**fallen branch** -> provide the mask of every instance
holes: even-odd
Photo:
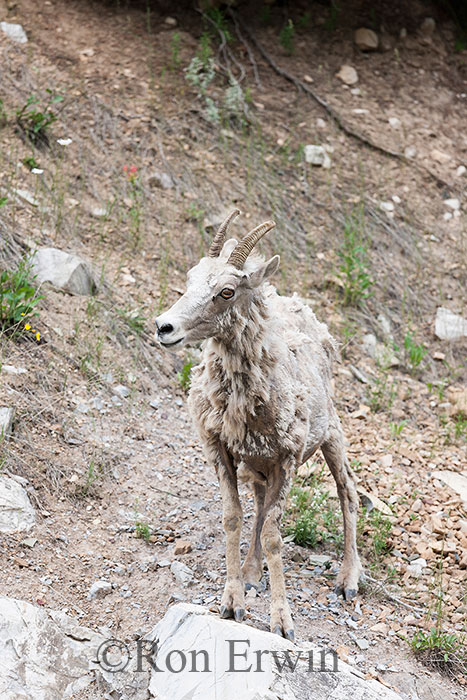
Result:
[[[369,581],[377,585],[383,592],[389,600],[393,601],[407,609],[422,613],[426,613],[426,610],[417,606],[409,604],[393,594],[388,590],[383,581],[373,578],[367,574],[365,574],[365,581]]]

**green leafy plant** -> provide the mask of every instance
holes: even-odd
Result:
[[[117,307],[115,310],[118,315],[133,332],[139,335],[143,333],[145,328],[146,318],[141,314],[139,309],[129,309],[128,307],[121,309]]]
[[[22,162],[25,166],[29,168],[29,170],[38,169],[39,165],[33,156],[29,156],[31,157],[25,157]]]
[[[367,246],[362,233],[363,225],[362,216],[354,215],[346,220],[344,228],[344,238],[338,253],[340,260],[338,275],[343,284],[344,305],[358,306],[372,294],[371,289],[373,282],[368,273],[368,264]]]
[[[47,88],[48,98],[42,105],[40,99],[33,95],[29,96],[23,107],[17,110],[16,115],[17,123],[21,129],[32,143],[37,144],[42,143],[48,145],[48,129],[58,118],[57,114],[53,111],[52,106],[64,100],[62,96],[54,94],[52,90]]]
[[[279,35],[279,40],[281,45],[289,56],[294,52],[294,44],[295,30],[294,25],[292,19],[289,18],[287,22],[282,29]]]
[[[357,524],[357,530],[360,547],[368,552],[371,556],[372,561],[379,565],[382,559],[391,549],[391,538],[392,522],[388,517],[375,508],[368,513],[365,511],[360,514]]]
[[[136,532],[136,537],[143,539],[147,542],[149,542],[151,535],[151,531],[149,526],[147,522],[137,520],[135,524]]]
[[[0,128],[3,128],[7,123],[7,114],[4,107],[3,101],[4,100],[0,99]]]
[[[407,363],[411,372],[415,373],[428,351],[421,345],[416,343],[410,330],[404,337],[404,345],[406,360]]]
[[[183,367],[181,372],[177,372],[177,378],[180,385],[184,392],[188,392],[191,384],[191,370],[195,363],[193,358],[189,357],[188,358]]]
[[[454,673],[467,671],[467,649],[465,645],[465,636],[461,637],[454,633],[443,632],[438,626],[433,626],[428,633],[422,630],[416,631],[410,643],[412,650],[420,659],[441,671],[449,671]]]
[[[339,20],[340,9],[339,5],[334,1],[336,0],[331,0],[331,6],[330,4],[329,14],[324,24],[324,27],[327,31],[332,32],[336,30]]]
[[[35,276],[31,275],[30,269],[27,264],[21,263],[16,271],[3,270],[0,274],[0,330],[4,331],[20,325],[29,317],[39,315],[35,308],[42,297],[43,296],[37,295],[34,284]],[[24,327],[25,328],[30,324],[26,323]]]
[[[229,28],[227,20],[222,9],[215,7],[208,7],[203,11],[203,16],[206,21],[206,23],[212,25],[218,33],[222,35],[226,42],[229,43],[232,41],[232,35]]]
[[[131,204],[129,208],[130,227],[130,231],[133,241],[134,246],[138,247],[141,241],[142,204],[142,199],[143,193],[137,167],[133,165],[124,165],[123,170],[126,176],[128,187],[129,197]]]
[[[6,196],[2,196],[4,197],[0,197],[0,208],[6,205],[7,201],[8,201],[8,197]]]
[[[408,421],[404,420],[399,423],[395,422],[391,422],[390,425],[391,434],[394,439],[400,436],[407,422]]]

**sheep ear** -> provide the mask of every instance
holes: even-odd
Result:
[[[235,238],[231,238],[225,242],[219,256],[221,259],[229,258],[231,253],[235,249],[238,244],[238,242]]]
[[[272,276],[277,270],[279,266],[280,262],[280,255],[276,255],[260,266],[256,271],[251,274],[249,281],[251,286],[256,287],[260,285],[264,280]]]

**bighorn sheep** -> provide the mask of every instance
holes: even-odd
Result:
[[[280,258],[276,255],[266,262],[259,256],[251,254],[258,241],[276,225],[269,220],[251,231],[240,241],[224,239],[229,225],[241,212],[234,210],[218,229],[207,256],[188,272],[186,293],[167,311],[156,319],[157,339],[164,348],[177,348],[205,339],[200,364],[193,370],[189,407],[200,434],[207,459],[216,469],[223,502],[223,522],[226,535],[226,557],[227,579],[221,603],[221,617],[244,618],[244,588],[259,587],[263,569],[262,549],[266,556],[270,576],[271,598],[270,630],[294,639],[293,623],[286,595],[281,549],[280,523],[294,468],[305,462],[320,448],[336,482],[344,521],[344,557],[337,579],[336,591],[349,600],[356,595],[362,569],[356,547],[356,525],[358,502],[354,479],[345,454],[342,429],[331,398],[331,360],[336,346],[325,324],[318,322],[312,310],[297,297],[281,297],[267,280],[278,269]],[[250,547],[242,568],[240,556],[242,512],[237,485],[237,479],[249,479],[255,495],[256,511]]]

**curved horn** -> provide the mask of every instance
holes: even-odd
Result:
[[[232,221],[241,213],[239,209],[234,209],[228,216],[220,226],[211,244],[208,254],[209,257],[218,257],[222,249],[224,242],[226,233]]]
[[[274,221],[266,221],[249,232],[238,244],[229,257],[228,262],[233,265],[238,269],[242,269],[247,258],[260,239],[276,225]]]

